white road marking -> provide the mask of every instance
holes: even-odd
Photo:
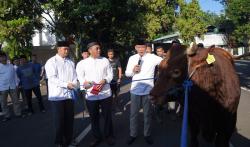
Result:
[[[80,143],[82,139],[86,136],[91,129],[91,124],[90,124],[75,138],[74,143],[76,145],[71,145],[68,147],[74,147]]]
[[[230,141],[229,145],[230,147],[234,147],[232,143]]]
[[[241,89],[246,91],[250,92],[250,89],[249,89],[245,87],[241,87]]]

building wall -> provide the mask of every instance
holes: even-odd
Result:
[[[33,46],[49,46],[54,45],[56,44],[56,40],[57,40],[56,36],[50,32],[47,28],[43,28],[42,30],[36,30],[34,35],[32,39],[32,42]],[[50,12],[50,15],[50,16],[48,14],[42,14],[44,18],[45,17],[49,22],[50,20],[50,23],[54,23],[53,22],[50,17],[51,16],[53,19],[54,17],[54,13]],[[43,22],[44,26],[50,26],[50,24],[44,19],[42,19],[42,24]]]
[[[50,46],[41,46],[37,47],[33,47],[32,54],[36,54],[37,56],[38,62],[42,64],[43,66],[46,62],[46,61],[57,53],[57,50],[55,49],[51,49],[54,47]]]

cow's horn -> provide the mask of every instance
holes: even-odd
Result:
[[[194,55],[195,54],[196,54],[198,48],[195,42],[192,42],[187,50],[187,54],[190,56]]]

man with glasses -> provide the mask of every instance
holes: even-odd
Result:
[[[79,62],[76,67],[77,75],[78,79],[80,83],[86,91],[86,101],[89,113],[91,119],[92,133],[94,137],[94,141],[90,143],[90,147],[94,147],[98,145],[102,140],[101,131],[99,125],[100,118],[99,109],[100,107],[104,118],[104,136],[105,140],[108,145],[113,145],[114,143],[113,135],[112,112],[112,99],[111,94],[110,83],[113,77],[113,71],[108,59],[100,56],[101,51],[101,47],[99,42],[91,42],[86,46],[90,54],[90,57],[86,59]]]

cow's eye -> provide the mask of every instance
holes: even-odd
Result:
[[[178,69],[174,69],[172,72],[172,76],[173,78],[177,78],[181,75],[181,71]]]

